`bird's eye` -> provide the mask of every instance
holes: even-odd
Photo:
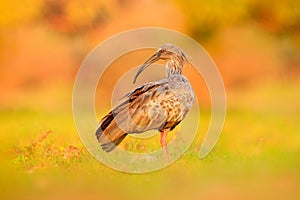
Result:
[[[166,52],[166,50],[164,49],[160,49],[159,52],[162,53]]]

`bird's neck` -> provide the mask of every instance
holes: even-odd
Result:
[[[175,75],[182,74],[182,70],[183,66],[182,68],[183,63],[178,60],[171,60],[167,62],[166,65],[166,69],[167,77],[170,78],[170,77]]]

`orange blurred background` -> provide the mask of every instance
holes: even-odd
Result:
[[[44,107],[55,106],[55,95],[60,88],[71,88],[78,68],[88,52],[99,43],[112,35],[128,29],[150,26],[155,26],[173,29],[189,35],[198,41],[205,48],[215,61],[224,79],[227,90],[230,94],[230,89],[246,87],[270,80],[293,79],[299,79],[300,73],[300,20],[299,1],[286,0],[264,1],[253,0],[233,1],[229,3],[217,0],[202,2],[194,0],[188,2],[181,0],[152,1],[148,0],[137,1],[111,0],[112,1],[100,0],[75,1],[67,0],[26,0],[21,2],[17,1],[1,1],[0,6],[1,11],[0,20],[0,75],[1,83],[0,88],[2,95],[0,102],[1,108],[24,106],[32,104]],[[43,98],[46,91],[53,95],[51,100]],[[69,103],[69,93],[65,100]]]

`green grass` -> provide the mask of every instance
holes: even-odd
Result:
[[[0,182],[1,194],[1,199],[64,199],[68,198],[77,199],[113,199],[117,198],[128,199],[138,198],[145,199],[167,198],[180,199],[202,199],[206,198],[231,199],[297,199],[300,194],[300,124],[300,102],[299,83],[284,83],[265,84],[249,89],[229,91],[227,117],[222,135],[212,153],[201,161],[198,156],[199,148],[209,120],[209,114],[206,110],[201,115],[201,121],[198,135],[189,150],[177,161],[172,165],[159,171],[143,174],[131,174],[119,172],[102,165],[87,152],[81,143],[75,129],[70,108],[52,110],[27,106],[16,109],[3,108],[0,113],[1,143],[0,150],[1,154],[0,163],[1,178]]]

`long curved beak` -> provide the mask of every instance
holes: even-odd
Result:
[[[149,66],[153,63],[159,60],[160,59],[160,55],[162,55],[158,52],[157,52],[149,58],[138,70],[134,78],[133,83],[135,83],[138,76]]]

